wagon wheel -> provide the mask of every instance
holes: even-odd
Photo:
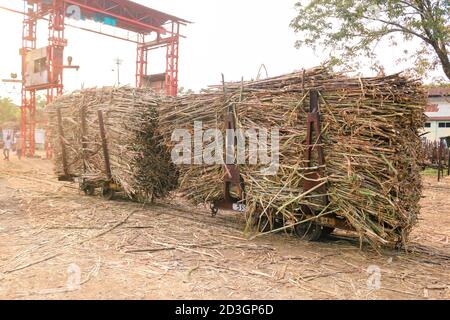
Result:
[[[322,238],[326,238],[333,232],[335,228],[331,227],[323,226],[322,229]]]
[[[102,187],[102,194],[103,198],[107,200],[111,200],[113,199],[115,195],[115,191],[114,190],[107,187]]]
[[[145,202],[145,197],[141,195],[143,194],[137,193],[131,193],[129,196],[131,200],[131,201],[138,202],[140,203]]]
[[[307,206],[303,206],[301,211],[302,211],[298,218],[299,223],[294,226],[294,231],[297,236],[308,241],[318,241],[321,237],[323,233],[323,227],[317,224],[311,220],[304,222],[301,221],[308,219],[308,213],[310,217],[314,212]]]
[[[212,203],[210,204],[211,216],[214,217],[217,215],[219,209],[218,208],[214,203]]]
[[[295,225],[294,229],[297,236],[308,241],[317,241],[321,238],[323,231],[322,227],[312,222],[308,221],[309,222],[301,223]]]
[[[270,231],[272,229],[272,225],[271,222],[267,216],[267,215],[263,214],[259,219],[258,227],[259,231],[263,233],[266,232]],[[273,224],[273,221],[272,222]]]
[[[268,218],[265,214],[260,217],[259,213],[254,213],[250,216],[249,217],[247,212],[246,214],[246,218],[247,222],[250,218],[249,224],[250,222],[250,227],[254,230],[258,229],[257,230],[262,233],[266,232],[271,230],[271,226],[270,222]]]
[[[82,191],[86,194],[84,195],[90,196],[94,195],[95,191],[95,187],[91,185],[86,185],[82,187]]]

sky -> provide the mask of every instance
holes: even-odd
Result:
[[[134,0],[139,3],[193,22],[194,23],[182,28],[182,32],[186,37],[181,40],[180,47],[179,86],[197,91],[209,85],[220,83],[222,72],[226,79],[238,81],[243,77],[247,80],[256,78],[261,64],[265,65],[270,77],[293,71],[318,65],[327,59],[322,51],[314,52],[308,48],[295,49],[294,43],[301,36],[295,33],[288,25],[296,13],[294,6],[297,0],[219,0]],[[80,65],[79,71],[65,69],[64,82],[66,92],[85,87],[104,86],[117,84],[117,77],[115,59],[120,58],[123,62],[120,68],[120,84],[135,85],[136,44],[131,43],[67,27],[66,34],[68,45],[65,51],[65,56],[73,56],[73,65]],[[21,15],[0,10],[0,25],[2,32],[0,36],[0,79],[8,78],[11,72],[20,74],[20,56],[22,19]],[[387,73],[400,72],[405,66],[394,63],[401,49],[384,45],[379,49],[380,55],[379,60],[383,62]],[[149,54],[149,73],[163,72],[165,67],[165,52],[160,51]],[[17,104],[20,100],[20,86],[10,84],[0,83],[0,96],[10,96]],[[69,23],[126,36],[127,32],[93,22],[79,22],[68,20]],[[47,34],[47,21],[41,21],[38,26],[38,47],[46,46]],[[0,6],[23,10],[23,0],[0,0]],[[369,70],[364,70],[365,74],[370,75]]]

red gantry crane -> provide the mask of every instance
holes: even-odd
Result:
[[[23,14],[22,47],[20,51],[22,62],[22,80],[8,80],[22,83],[21,114],[21,137],[25,143],[22,156],[35,156],[35,140],[34,135],[36,124],[36,92],[45,90],[48,104],[57,96],[62,95],[64,86],[63,77],[64,69],[79,67],[72,65],[72,58],[68,57],[67,64],[64,64],[64,49],[68,43],[65,37],[65,27],[71,27],[122,40],[135,43],[137,47],[136,56],[136,87],[150,87],[163,92],[169,96],[176,96],[178,91],[179,52],[180,26],[190,23],[186,20],[155,10],[128,0],[20,0],[25,2],[25,8],[24,12],[0,6],[0,8],[12,12]],[[85,28],[68,23],[71,19],[83,21],[88,20],[94,21],[131,32],[135,37],[122,37],[89,28]],[[166,48],[165,74],[148,75],[148,59],[149,51],[159,48]],[[39,19],[48,22],[48,46],[41,48],[37,48],[36,43],[37,37],[36,30]],[[47,158],[51,158],[51,150],[46,137],[46,148]]]

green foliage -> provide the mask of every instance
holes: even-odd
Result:
[[[7,122],[18,122],[20,118],[20,108],[14,104],[10,98],[0,98],[0,124]]]
[[[37,105],[36,109],[39,110],[44,110],[46,106],[47,102],[46,104],[46,98],[42,96],[38,95],[36,97],[36,105]]]
[[[448,79],[450,79],[450,64],[448,52],[448,47],[450,43],[450,23],[449,0],[308,0],[297,2],[296,7],[299,15],[291,21],[291,26],[297,32],[301,33],[303,38],[296,43],[297,47],[305,45],[315,49],[318,45],[329,49],[330,64],[345,66],[355,66],[355,58],[361,56],[375,58],[374,49],[381,39],[388,39],[391,45],[398,46],[396,34],[404,41],[419,39],[421,46],[412,54],[399,46],[399,52],[402,56],[412,60],[416,72],[421,75],[425,75],[440,65]]]
[[[189,89],[186,91],[184,87],[179,87],[178,90],[178,95],[182,96],[185,95],[193,94],[195,92],[191,89]]]
[[[20,116],[21,114],[20,107],[14,104],[10,98],[0,98],[0,125],[7,122],[14,122],[18,124],[20,121]],[[36,120],[39,122],[38,127],[40,127],[42,122],[43,124],[46,120],[47,116],[45,111],[46,105],[46,97],[38,95],[36,98]]]
[[[427,168],[420,173],[424,176],[436,176],[436,178],[438,174],[438,170],[433,168]]]

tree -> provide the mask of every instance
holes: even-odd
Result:
[[[47,104],[47,100],[46,100],[45,96],[37,95],[36,98],[36,109],[39,110],[45,110]]]
[[[191,89],[189,89],[186,91],[184,87],[179,87],[178,90],[178,95],[182,96],[185,95],[193,94],[195,92]]]
[[[374,49],[381,40],[387,38],[393,46],[397,44],[395,35],[399,35],[405,41],[419,40],[421,45],[412,55],[416,69],[422,75],[440,65],[448,79],[450,79],[450,63],[448,49],[450,42],[450,21],[448,0],[312,0],[307,3],[303,1],[296,3],[298,14],[291,22],[291,26],[297,32],[301,32],[305,38],[296,42],[297,47],[304,45],[314,48],[318,45],[331,48],[330,59],[333,64],[348,65],[360,56],[375,57]],[[404,55],[409,53],[405,50],[400,50]]]
[[[0,124],[7,122],[18,122],[20,118],[20,108],[14,104],[12,100],[9,98],[0,98]]]
[[[40,95],[37,95],[36,98],[36,121],[40,124],[41,124],[45,123],[47,118],[46,109],[47,102],[45,97]]]

